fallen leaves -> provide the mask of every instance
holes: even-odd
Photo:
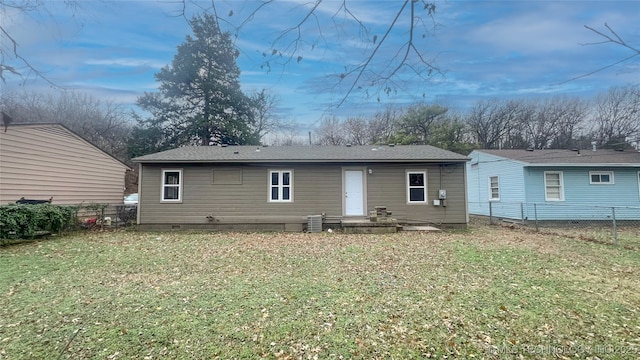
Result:
[[[461,233],[368,235],[272,233],[121,233],[91,234],[91,239],[76,237],[6,249],[0,286],[6,305],[0,309],[0,349],[13,357],[37,357],[53,346],[62,348],[70,330],[82,322],[83,332],[68,350],[73,358],[128,358],[134,356],[184,358],[220,357],[253,358],[260,356],[283,359],[314,358],[395,358],[491,357],[487,349],[528,344],[617,343],[637,338],[640,331],[637,285],[640,273],[637,257],[599,245],[505,229],[484,228]],[[40,335],[36,342],[29,339],[35,328]]]

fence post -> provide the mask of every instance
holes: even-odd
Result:
[[[614,241],[615,244],[618,245],[617,228],[615,211],[615,207],[612,207],[612,233]]]
[[[537,233],[539,230],[538,224],[537,209],[537,204],[535,203],[533,204],[534,208],[534,212],[535,224],[535,229]]]
[[[100,228],[102,232],[104,229],[105,210],[105,206],[101,206],[101,215]]]
[[[492,208],[492,203],[490,200],[489,205],[489,215],[490,225],[494,224],[493,223]]]

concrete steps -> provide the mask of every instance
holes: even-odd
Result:
[[[344,233],[363,234],[371,234],[394,233],[400,231],[442,231],[439,229],[431,226],[409,225],[399,225],[395,219],[390,219],[383,221],[373,222],[365,218],[363,219],[345,219],[341,220],[341,227]]]

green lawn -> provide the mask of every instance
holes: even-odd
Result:
[[[34,242],[0,247],[0,358],[140,359],[283,358],[485,358],[564,358],[636,359],[640,352],[640,250],[495,227],[476,227],[468,231],[445,233],[403,233],[384,235],[305,234],[299,233],[83,233]]]

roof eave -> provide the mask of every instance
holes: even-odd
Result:
[[[472,153],[474,152],[479,153],[484,155],[496,157],[501,159],[501,161],[510,161],[521,164],[525,165],[530,164],[530,163],[526,161],[513,158],[494,154],[487,152],[486,152],[479,150],[473,150]],[[488,162],[492,162],[490,161],[480,160],[477,162],[481,163]]]
[[[640,167],[640,163],[538,163],[532,164],[534,163],[529,163],[526,167],[632,167],[630,168],[636,167]]]
[[[469,161],[469,157],[462,159],[341,159],[337,160],[329,159],[315,159],[311,160],[307,159],[288,159],[284,160],[280,159],[234,159],[196,160],[158,159],[148,160],[132,159],[133,163],[147,164],[156,163],[154,164],[169,163],[200,164],[205,163],[289,163],[366,163],[413,163],[417,162],[438,163],[446,162],[451,163],[463,163]]]

